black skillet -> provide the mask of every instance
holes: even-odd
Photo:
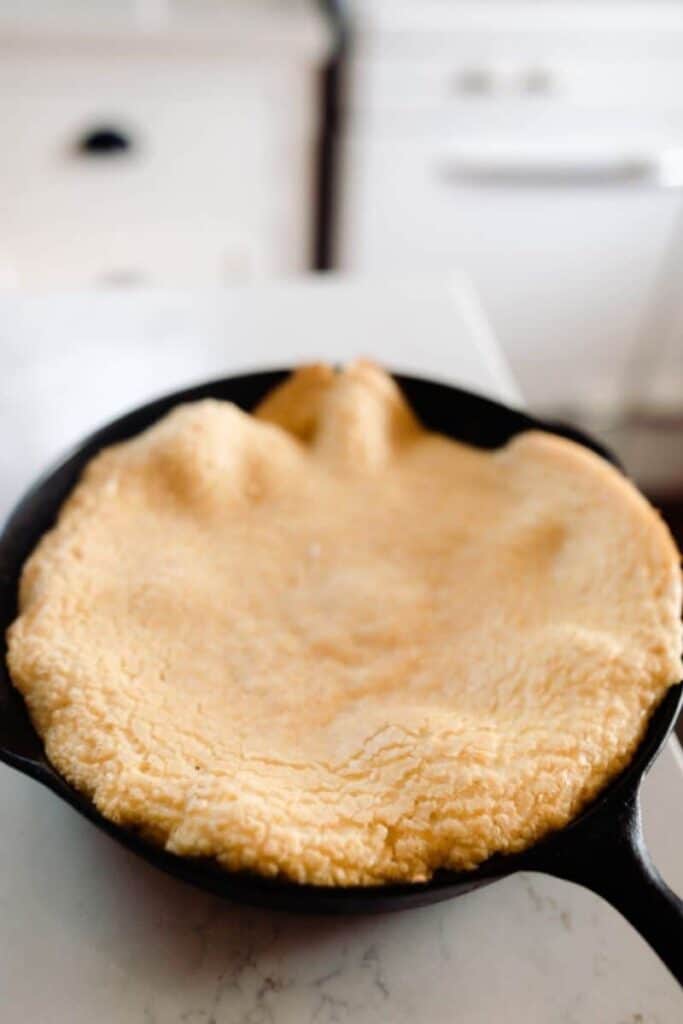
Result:
[[[673,687],[653,715],[646,735],[629,765],[573,823],[523,853],[490,859],[475,871],[464,873],[440,871],[426,884],[360,888],[324,888],[264,879],[242,873],[227,873],[210,861],[177,857],[148,844],[133,831],[116,826],[102,817],[88,799],[67,784],[47,761],[40,739],[31,724],[22,700],[13,688],[6,668],[3,648],[0,670],[0,759],[50,788],[100,828],[150,862],[173,875],[235,901],[300,912],[359,913],[391,911],[428,904],[465,893],[520,870],[542,872],[586,886],[614,905],[640,932],[683,985],[683,902],[666,886],[650,860],[642,837],[638,793],[641,780],[671,731],[681,703],[681,683]],[[10,517],[0,540],[0,632],[3,636],[16,614],[17,584],[22,564],[42,534],[53,524],[59,508],[90,458],[103,447],[130,437],[149,426],[178,403],[212,397],[229,400],[248,410],[288,373],[272,371],[210,382],[149,403],[96,432],[30,490]],[[398,382],[425,426],[481,448],[496,448],[518,433],[531,428],[550,430],[579,441],[615,462],[603,448],[571,429],[544,423],[479,396],[427,380],[398,376]]]

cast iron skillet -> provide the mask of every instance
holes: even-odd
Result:
[[[229,873],[207,860],[176,857],[148,844],[132,830],[116,826],[101,816],[89,800],[66,783],[47,761],[40,738],[33,729],[23,703],[7,674],[3,645],[0,667],[0,759],[50,788],[100,828],[162,870],[203,888],[236,901],[302,912],[357,913],[390,911],[427,904],[465,893],[520,870],[544,872],[586,886],[613,904],[643,935],[683,985],[683,902],[667,888],[649,858],[642,836],[638,795],[641,780],[669,735],[681,703],[681,683],[673,687],[652,716],[647,733],[629,765],[573,823],[523,853],[491,858],[473,873],[439,872],[426,884],[362,888],[324,888],[263,879],[243,873]],[[17,584],[22,564],[44,531],[52,525],[60,506],[90,458],[103,447],[138,434],[178,403],[212,397],[231,401],[250,410],[264,394],[288,375],[282,370],[213,381],[149,403],[96,432],[30,490],[11,515],[0,540],[0,632],[3,636],[16,614]],[[572,429],[544,423],[484,398],[433,381],[397,376],[399,384],[424,424],[433,429],[482,448],[495,448],[529,427],[551,430],[587,445],[614,462],[610,453]]]

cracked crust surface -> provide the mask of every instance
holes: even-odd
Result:
[[[344,885],[426,879],[439,866],[468,870],[495,852],[514,852],[568,822],[631,757],[653,708],[680,675],[680,573],[677,553],[667,530],[643,497],[610,465],[572,442],[537,432],[520,435],[499,451],[482,452],[422,429],[388,376],[365,363],[336,374],[327,367],[305,367],[277,389],[251,417],[227,402],[207,401],[179,407],[146,432],[95,457],[22,572],[19,617],[9,631],[9,668],[56,768],[112,821],[141,828],[152,840],[179,854],[214,856],[224,865],[319,884]]]

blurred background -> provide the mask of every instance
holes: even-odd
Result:
[[[573,419],[605,438],[679,531],[683,521],[683,2],[478,0],[0,0],[0,292],[207,287],[289,278],[315,271],[342,271],[362,275],[460,270],[469,275],[529,405],[544,415]]]

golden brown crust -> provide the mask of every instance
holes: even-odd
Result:
[[[23,569],[19,617],[9,632],[9,667],[57,768],[112,820],[143,828],[154,840],[181,854],[215,856],[223,864],[320,884],[358,884],[427,878],[436,867],[470,868],[495,852],[515,851],[568,821],[630,758],[652,709],[680,674],[680,575],[677,553],[664,524],[631,484],[603,460],[569,441],[539,433],[524,434],[493,454],[472,449],[420,429],[389,377],[363,362],[338,375],[325,367],[305,368],[269,396],[252,418],[226,403],[208,401],[178,408],[149,431],[98,456]]]
[[[304,440],[309,440],[313,433],[320,414],[320,410],[323,399],[334,380],[334,370],[325,364],[312,364],[303,367],[289,377],[263,399],[255,411],[255,415],[262,421],[275,424],[294,436]]]

